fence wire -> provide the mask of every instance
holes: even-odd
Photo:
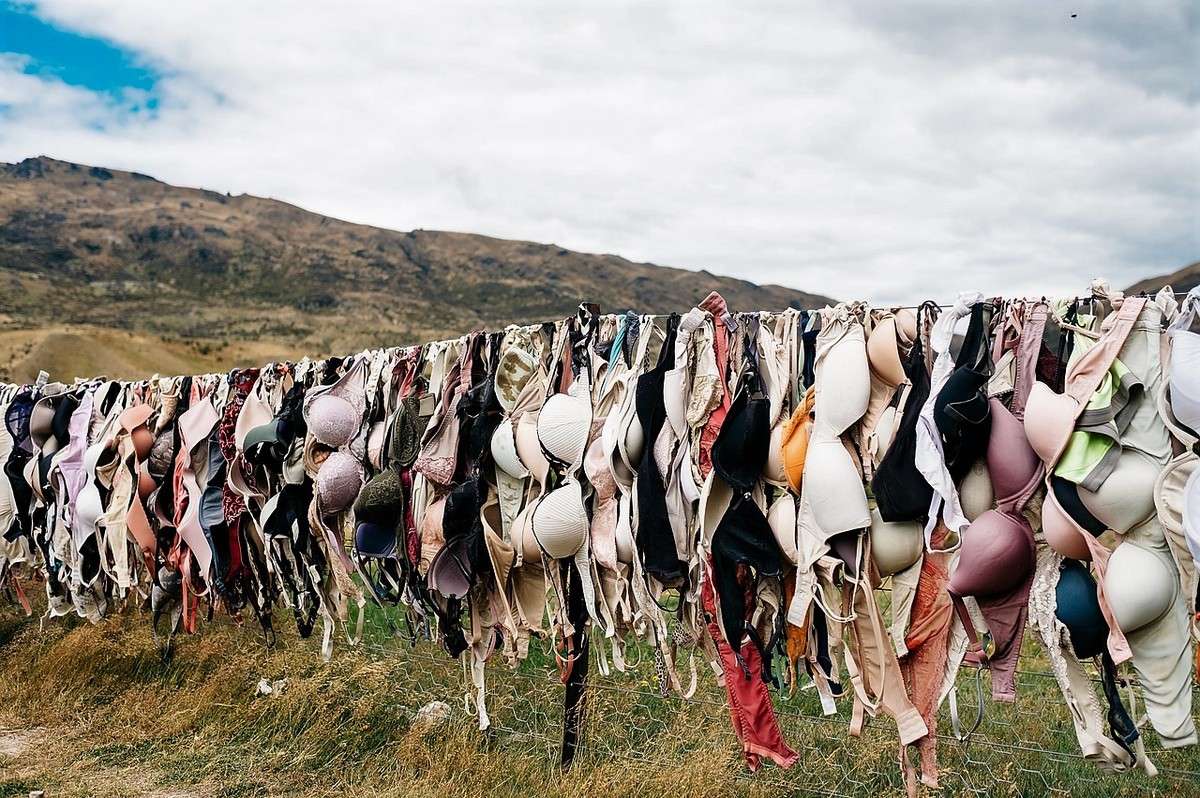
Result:
[[[983,674],[984,714],[979,730],[964,744],[947,733],[938,734],[939,791],[946,795],[1120,795],[1157,796],[1200,795],[1200,748],[1164,750],[1148,721],[1141,725],[1147,753],[1160,772],[1154,779],[1139,771],[1108,775],[1082,756],[1065,701],[1035,641],[1028,634],[1017,674],[1017,702],[1008,705],[992,701],[988,675]],[[698,661],[699,687],[693,697],[661,696],[649,655],[625,673],[600,674],[593,654],[582,738],[573,768],[586,768],[611,763],[670,770],[719,749],[730,764],[740,760],[740,745],[732,726],[723,690],[707,665]],[[798,766],[785,770],[766,762],[757,773],[733,766],[739,780],[782,794],[853,796],[904,793],[896,725],[883,714],[871,720],[860,739],[849,737],[851,703],[839,700],[835,715],[826,716],[812,683],[792,694],[773,693],[773,704],[786,740],[801,756]],[[561,742],[563,690],[551,653],[537,650],[514,672],[494,657],[487,670],[488,712],[498,741],[557,761]],[[363,648],[372,656],[414,663],[411,670],[440,673],[449,681],[426,693],[451,703],[457,713],[466,712],[466,679],[461,665],[431,643],[412,644],[396,636],[381,613],[371,613]],[[975,671],[965,667],[958,673],[960,713],[974,719]],[[951,726],[945,702],[939,712],[938,731],[948,732]],[[1200,686],[1193,686],[1192,707],[1196,709]],[[1135,681],[1140,711],[1145,710]]]
[[[612,765],[661,771],[710,766],[714,772],[737,773],[728,789],[776,794],[847,797],[904,794],[895,724],[883,714],[870,720],[861,738],[849,737],[851,702],[839,700],[836,713],[826,717],[811,681],[793,694],[773,693],[773,704],[786,741],[801,755],[798,765],[786,771],[767,762],[754,774],[741,765],[740,745],[732,727],[724,693],[707,665],[698,661],[699,686],[694,697],[661,696],[651,655],[621,673],[601,674],[593,654],[581,737],[573,771]],[[1103,795],[1160,796],[1200,795],[1200,747],[1164,751],[1148,722],[1141,725],[1148,755],[1159,769],[1156,779],[1137,771],[1108,775],[1082,757],[1061,691],[1036,644],[1028,634],[1017,674],[1017,701],[1013,704],[994,703],[984,675],[984,717],[979,729],[965,744],[946,733],[939,734],[939,793],[943,795]],[[484,738],[512,753],[557,762],[560,756],[564,691],[548,644],[535,641],[529,658],[512,671],[497,653],[487,666],[487,705],[492,724]],[[399,695],[449,703],[458,722],[469,722],[468,680],[462,665],[429,640],[413,643],[396,633],[395,611],[369,607],[363,641],[349,656],[366,656],[388,664]],[[217,615],[207,629],[243,644],[254,634],[252,620],[239,630],[226,616]],[[959,673],[960,713],[974,719],[974,670],[964,668]],[[305,642],[285,620],[277,631],[285,645],[309,648],[317,658],[319,632]],[[937,718],[940,733],[951,728],[945,703]],[[180,638],[177,656],[187,657],[187,638]],[[1192,706],[1197,707],[1200,687],[1194,687]]]

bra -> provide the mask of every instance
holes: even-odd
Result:
[[[589,437],[592,419],[592,411],[589,386],[585,376],[581,375],[572,384],[566,393],[558,393],[546,400],[537,418],[537,436],[547,460],[574,474],[581,466]]]
[[[987,344],[987,319],[992,306],[984,302],[977,302],[972,306],[969,326],[953,370],[934,399],[934,421],[941,435],[946,466],[953,480],[957,483],[968,472],[972,464],[984,454],[988,446],[990,422],[990,406],[987,394],[987,384],[993,369]]]
[[[992,508],[995,503],[996,498],[991,476],[988,470],[986,459],[981,459],[976,461],[960,482],[958,486],[960,502],[964,515],[969,521],[973,521]]]
[[[787,561],[794,565],[799,565],[799,554],[797,544],[797,516],[796,497],[789,493],[783,492],[768,509],[767,518],[776,543]]]
[[[493,460],[498,468],[508,475],[518,479],[524,479],[530,475],[530,471],[524,464],[518,454],[513,425],[510,419],[506,419],[501,422],[492,435],[490,446]]]
[[[358,556],[364,558],[390,559],[396,557],[397,545],[397,535],[394,525],[382,523],[359,523],[356,529],[355,538],[355,545]]]
[[[876,507],[871,512],[871,523],[868,531],[871,558],[880,577],[891,576],[912,566],[920,560],[923,552],[923,525],[918,521],[898,522],[885,522]]]
[[[812,414],[815,397],[815,387],[809,387],[791,417],[785,424],[782,435],[780,457],[782,461],[788,487],[794,494],[800,494],[807,453],[813,425]]]
[[[1047,467],[1055,464],[1071,437],[1076,420],[1107,373],[1111,364],[1128,338],[1134,324],[1146,302],[1145,298],[1126,298],[1107,333],[1069,366],[1065,393],[1057,394],[1046,383],[1038,382],[1031,386],[1023,420],[1029,443]]]
[[[736,489],[743,492],[751,490],[758,478],[768,457],[771,439],[768,401],[756,384],[754,388],[744,387],[733,401],[711,452],[713,468],[719,476]]]
[[[50,383],[43,387],[40,398],[33,404],[28,423],[28,435],[34,447],[46,454],[52,453],[65,443],[66,425],[58,421],[59,410],[68,395],[66,386],[60,383]]]
[[[950,589],[954,595],[987,597],[1006,594],[1018,587],[1032,571],[1036,557],[1032,531],[1019,510],[1036,489],[1042,476],[1042,466],[1024,438],[1021,425],[998,400],[991,398],[989,416],[993,419],[987,449],[987,462],[999,508],[984,513],[972,522],[963,536],[958,564],[951,578]]]
[[[950,590],[954,595],[985,597],[1003,595],[1016,589],[1032,570],[1037,556],[1031,535],[1022,529],[1021,523],[1014,517],[992,509],[974,521],[964,535],[959,561],[950,582]]]
[[[357,460],[351,455],[342,451],[336,451],[329,454],[318,472],[315,483],[315,491],[320,510],[323,515],[332,515],[342,512],[351,506],[363,485],[363,469]]]
[[[1071,363],[1068,370],[1065,393],[1056,395],[1046,383],[1036,382],[1030,390],[1024,416],[1025,434],[1031,446],[1048,469],[1052,468],[1067,445],[1074,430],[1076,420],[1105,376],[1126,341],[1146,300],[1142,298],[1126,298],[1105,335]],[[1048,545],[1063,556],[1085,560],[1091,560],[1086,527],[1079,524],[1065,509],[1060,497],[1067,498],[1070,490],[1050,473],[1049,488],[1042,510],[1043,529]],[[1083,514],[1077,513],[1082,521],[1087,519]]]
[[[495,394],[498,402],[505,412],[511,413],[517,405],[521,394],[529,380],[537,373],[538,368],[537,359],[518,342],[514,341],[499,358],[494,379]]]
[[[904,363],[901,358],[900,345],[902,341],[910,344],[916,339],[917,327],[915,314],[905,308],[887,314],[878,322],[866,341],[867,356],[871,371],[892,388],[897,388],[908,381]]]
[[[122,428],[129,434],[139,461],[145,460],[149,454],[154,441],[154,436],[148,425],[149,419],[154,415],[154,409],[150,405],[144,404],[128,408],[119,415],[118,422]]]
[[[1079,659],[1084,660],[1099,656],[1107,650],[1108,625],[1102,613],[1097,596],[1097,584],[1085,566],[1073,559],[1065,559],[1061,562],[1056,594],[1056,616],[1068,629],[1073,650]]]
[[[362,523],[390,526],[394,535],[403,518],[405,501],[405,492],[401,476],[396,470],[388,468],[368,480],[358,493],[353,504],[355,521]]]
[[[862,323],[848,306],[840,305],[823,313],[823,326],[817,341],[815,419],[805,458],[803,478],[806,494],[815,524],[825,538],[846,531],[870,527],[870,515],[861,472],[839,437],[866,412],[870,391],[870,378]]]
[[[1131,540],[1125,540],[1112,552],[1103,578],[1105,595],[1119,629],[1127,635],[1150,626],[1167,614],[1173,606],[1179,590],[1178,572],[1164,561],[1161,555]]]
[[[746,620],[745,591],[738,578],[738,565],[750,565],[760,577],[781,577],[785,568],[785,560],[767,518],[759,507],[747,493],[734,496],[714,532],[711,545],[712,576],[718,599],[722,630],[730,646],[739,657],[743,634],[750,629]],[[763,647],[756,635],[751,635],[760,651]]]
[[[539,485],[545,487],[549,479],[551,466],[543,451],[538,432],[538,418],[544,404],[545,388],[544,379],[531,379],[525,386],[515,409],[510,417],[509,422],[513,427],[513,433],[515,450],[522,465]]]
[[[1200,285],[1190,291],[1182,304],[1178,318],[1167,328],[1171,343],[1169,384],[1172,411],[1177,420],[1194,432],[1200,433],[1200,335],[1193,331],[1200,295]]]
[[[322,444],[334,448],[345,446],[351,441],[361,426],[366,407],[364,392],[367,367],[367,359],[361,358],[348,369],[332,386],[310,390],[304,398],[304,416],[311,434]]]
[[[583,498],[582,484],[575,480],[569,480],[559,487],[540,498],[533,510],[530,521],[533,537],[541,551],[547,556],[554,559],[568,559],[574,556],[585,543],[588,531],[588,517]]]
[[[891,523],[917,521],[925,519],[935,492],[916,464],[919,421],[930,392],[930,377],[926,362],[924,341],[918,336],[914,341],[905,365],[906,378],[910,385],[906,391],[897,394],[896,400],[904,403],[894,411],[901,414],[899,422],[893,422],[895,433],[880,440],[879,445],[883,455],[873,474],[871,485],[881,519]],[[927,319],[939,313],[936,304],[928,302],[922,305],[921,312]]]

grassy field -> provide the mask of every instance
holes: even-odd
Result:
[[[297,359],[302,355],[294,349],[266,342],[195,340],[170,340],[166,338],[84,326],[61,326],[44,328],[0,330],[0,379],[19,383],[35,381],[39,370],[46,369],[53,380],[69,383],[76,376],[89,377],[103,375],[116,379],[144,379],[155,373],[165,376],[225,371],[234,366],[260,366],[273,360]]]
[[[786,773],[770,765],[750,775],[740,759],[721,691],[705,670],[695,700],[658,697],[648,657],[628,675],[594,679],[580,757],[568,773],[557,767],[562,691],[548,658],[540,651],[514,673],[498,662],[489,668],[489,704],[494,726],[482,733],[464,710],[462,666],[427,643],[415,647],[392,635],[376,612],[365,645],[352,651],[342,646],[330,664],[321,663],[316,644],[283,633],[276,649],[268,653],[256,632],[219,619],[180,643],[174,663],[165,666],[156,655],[145,616],[132,609],[96,628],[72,617],[40,625],[5,606],[0,612],[0,798],[44,788],[48,796],[410,796],[635,796],[902,795],[895,757],[895,726],[886,718],[875,719],[858,741],[846,737],[848,707],[825,719],[811,690],[775,702],[788,742],[802,754],[801,764]],[[1053,681],[1035,672],[1025,672],[1015,707],[991,705],[979,734],[967,747],[947,738],[941,746],[942,795],[1195,795],[1200,758],[1194,750],[1153,755],[1163,774],[1153,782],[1139,775],[1105,776],[1076,756],[1070,725]],[[417,709],[435,699],[453,707],[450,723],[428,732],[411,726]],[[287,683],[277,695],[260,696],[255,688],[261,678]]]

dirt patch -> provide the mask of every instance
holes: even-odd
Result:
[[[0,757],[18,758],[30,751],[37,739],[39,732],[35,729],[16,729],[0,727]]]

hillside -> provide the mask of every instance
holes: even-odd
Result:
[[[1187,292],[1200,284],[1200,260],[1171,273],[1144,279],[1126,289],[1126,293],[1133,294],[1142,292],[1153,294],[1166,285],[1170,285],[1175,292]]]
[[[299,355],[342,352],[366,346],[409,343],[460,334],[475,328],[541,321],[568,315],[582,298],[599,302],[606,311],[681,312],[716,288],[736,310],[823,306],[829,299],[777,286],[759,286],[737,279],[629,261],[618,256],[577,253],[556,246],[429,230],[399,232],[339,221],[276,200],[168,185],[148,176],[38,157],[0,168],[0,330],[25,330],[70,325],[114,329],[168,343],[206,342],[216,351],[241,343],[282,347]]]
[[[235,366],[247,366],[296,357],[296,347],[267,341],[238,341],[227,343],[194,340],[186,341],[174,340],[171,336],[139,334],[113,329],[84,326],[52,326],[33,329],[0,329],[0,381],[23,383],[35,380],[40,370],[45,370],[57,380],[69,380],[74,377],[102,375],[123,379],[140,379],[156,373],[167,375],[223,371]]]

